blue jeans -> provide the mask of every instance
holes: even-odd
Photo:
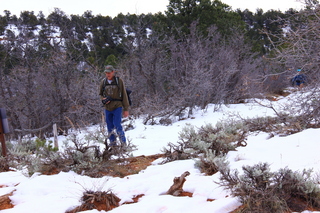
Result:
[[[116,136],[111,132],[115,129],[117,134],[118,134],[120,141],[122,144],[126,144],[126,141],[125,134],[122,127],[121,123],[122,117],[122,107],[119,107],[112,111],[109,111],[105,109],[105,119],[107,126],[108,132],[109,134],[110,146],[112,146],[116,145]]]

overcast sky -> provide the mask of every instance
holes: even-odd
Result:
[[[0,0],[0,14],[4,15],[3,10],[9,10],[13,14],[19,16],[21,11],[34,11],[36,16],[41,10],[46,16],[52,12],[57,7],[68,15],[74,14],[81,15],[86,11],[89,10],[95,15],[99,14],[113,17],[121,13],[125,14],[130,13],[130,14],[155,13],[165,11],[168,4],[169,4],[169,0]],[[265,11],[272,9],[285,11],[290,8],[300,9],[302,4],[297,2],[297,0],[221,0],[222,2],[232,6],[232,9],[240,8],[241,10],[248,8],[250,11],[255,12],[257,8],[261,8]]]

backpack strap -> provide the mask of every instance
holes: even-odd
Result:
[[[119,77],[114,77],[116,82],[116,84],[118,87],[119,92],[120,96],[120,98],[122,98],[122,95],[119,83]],[[106,85],[107,78],[104,78],[103,83],[103,92],[102,95],[104,93]],[[113,99],[114,100],[118,101],[122,101],[122,99]]]
[[[103,89],[105,89],[106,83],[106,78],[104,78],[103,85]]]
[[[115,77],[116,83],[118,87],[120,95],[120,98],[122,98],[122,95],[119,83],[119,77]]]

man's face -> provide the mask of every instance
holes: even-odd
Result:
[[[112,80],[112,79],[114,75],[115,71],[111,71],[113,72],[106,72],[106,76],[108,80]]]

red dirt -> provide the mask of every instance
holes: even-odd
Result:
[[[14,207],[9,197],[13,195],[13,192],[10,193],[2,196],[0,196],[0,210],[9,209],[10,209]]]
[[[137,203],[140,198],[144,196],[144,194],[139,194],[141,195],[137,195],[132,198],[133,201],[131,202],[126,202],[122,204],[128,204]]]

